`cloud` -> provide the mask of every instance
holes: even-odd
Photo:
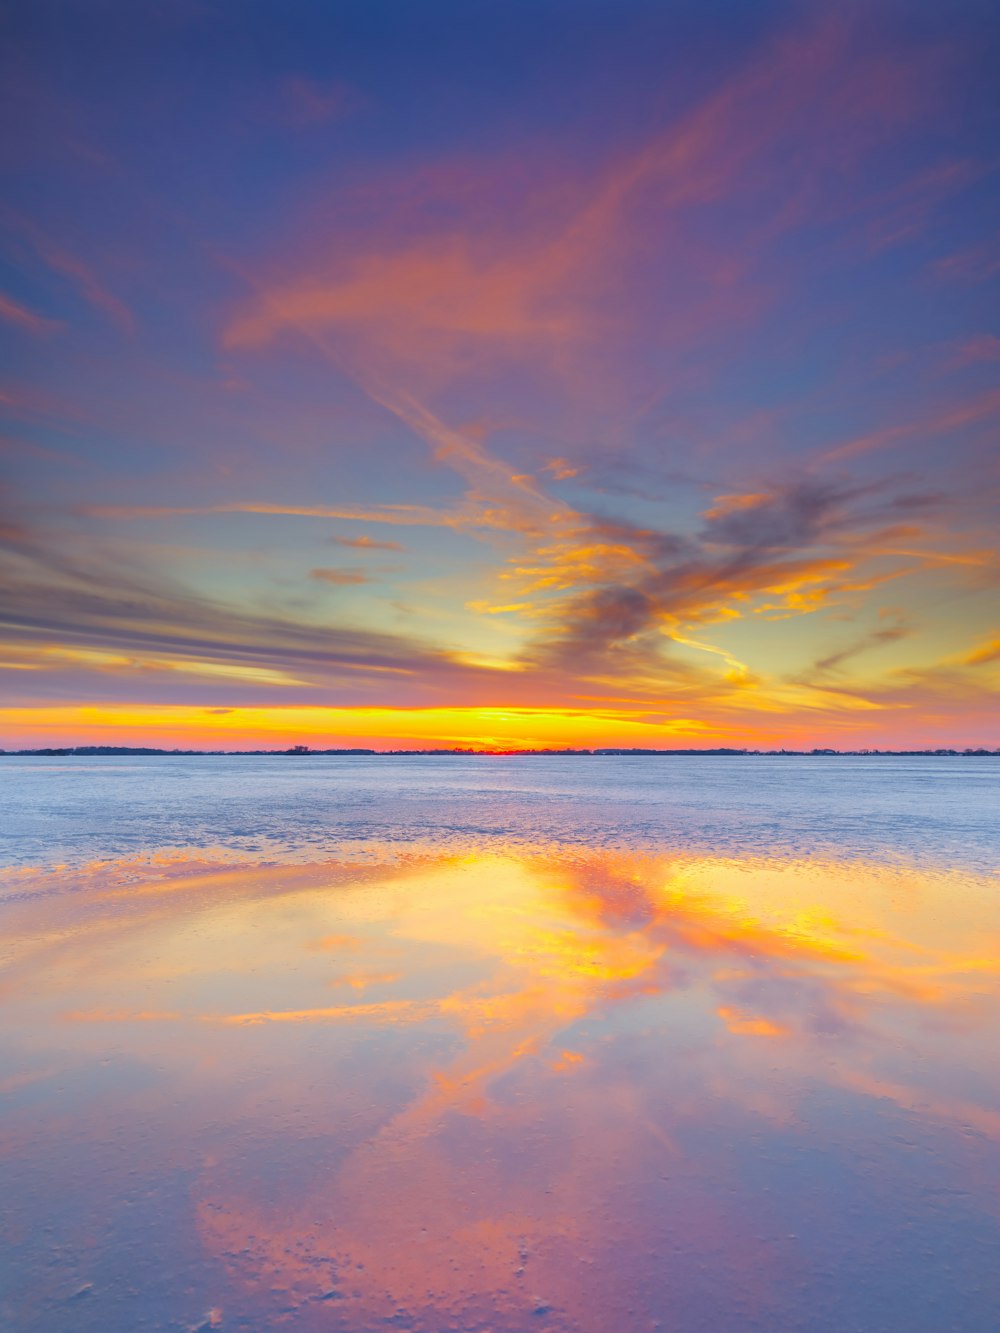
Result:
[[[963,283],[978,284],[988,282],[1000,274],[1000,255],[995,240],[992,238],[987,241],[953,253],[935,262],[933,266],[935,274],[941,278]]]
[[[868,702],[882,709],[904,709],[910,716],[911,743],[921,744],[920,727],[927,736],[943,726],[951,733],[945,737],[947,743],[955,744],[954,726],[957,721],[967,728],[965,743],[989,744],[990,727],[1000,699],[1000,677],[994,667],[1000,660],[1000,648],[997,643],[988,641],[970,653],[952,652],[924,664],[898,667],[865,684],[862,694]],[[835,689],[846,698],[857,696],[862,691],[845,685]]]
[[[42,317],[0,291],[0,317],[32,334],[43,335],[57,331],[63,327],[62,322]]]
[[[310,578],[338,586],[347,586],[364,584],[370,582],[370,577],[365,571],[356,569],[319,567],[309,571]]]
[[[873,484],[844,484],[821,478],[810,477],[790,483],[779,484],[761,492],[720,497],[704,516],[703,538],[708,544],[741,548],[750,551],[771,551],[794,550],[813,544],[835,529],[844,526],[848,508],[853,502],[872,494]]]
[[[387,540],[377,540],[364,535],[353,538],[340,536],[335,536],[328,539],[331,543],[351,549],[391,551],[400,552],[405,549],[401,543]]]
[[[79,506],[79,513],[96,518],[119,518],[123,519],[164,518],[192,515],[212,515],[236,513],[347,520],[405,526],[458,527],[480,520],[476,515],[412,504],[356,505],[299,505],[249,501],[204,505],[88,504]]]
[[[966,340],[956,347],[947,367],[953,370],[979,363],[988,363],[1000,361],[1000,338],[990,334],[980,334]]]
[[[567,480],[578,476],[581,469],[568,462],[565,458],[560,457],[549,460],[541,469],[547,472],[556,480]]]
[[[835,445],[804,474],[778,473],[781,452],[815,447],[817,426],[806,422],[800,439],[784,396],[803,378],[791,344],[804,330],[848,327],[856,307],[839,308],[841,275],[891,238],[923,225],[925,195],[972,178],[960,165],[915,175],[906,137],[933,117],[935,56],[860,30],[838,16],[761,45],[705,94],[671,91],[637,137],[614,118],[583,155],[537,139],[501,153],[427,161],[418,136],[386,162],[378,152],[357,171],[339,156],[328,186],[311,173],[308,211],[282,210],[279,179],[255,258],[253,230],[235,233],[224,279],[244,281],[245,294],[229,303],[207,284],[228,356],[216,379],[275,388],[282,438],[297,448],[301,405],[314,373],[355,400],[360,387],[391,448],[410,449],[400,496],[443,496],[439,503],[355,503],[319,468],[303,481],[305,504],[253,500],[288,492],[248,466],[236,494],[175,473],[147,505],[151,487],[124,471],[72,517],[138,521],[130,542],[113,540],[114,527],[55,542],[50,565],[37,550],[13,568],[10,599],[19,633],[110,653],[115,661],[85,668],[130,678],[181,657],[196,671],[277,672],[318,691],[387,672],[420,675],[413,697],[450,689],[490,702],[639,693],[667,711],[683,694],[716,718],[721,707],[779,707],[793,688],[758,671],[753,647],[719,648],[695,626],[783,619],[850,604],[881,581],[924,566],[941,496],[896,495],[906,480],[880,485],[829,472],[837,458],[874,469],[878,451],[993,422],[995,394],[874,418],[837,401]],[[497,555],[487,582],[478,563],[413,583],[416,623],[464,636],[461,647],[316,620],[336,599],[300,583],[276,611],[274,582],[244,583],[230,606],[129,564],[149,519],[234,514],[303,518],[394,529],[417,526],[477,537]],[[304,127],[328,125],[350,109],[351,90],[295,75],[268,87],[266,114]],[[129,328],[133,317],[88,265],[25,223],[18,233],[94,307]],[[849,636],[819,659],[809,688],[833,698],[843,664],[881,641]],[[183,436],[200,442],[240,411],[229,394],[219,423],[214,400]],[[314,568],[312,580],[346,588],[369,581],[362,569]],[[402,550],[397,541],[339,535],[328,540],[350,551]],[[323,421],[323,447],[363,452],[363,441]],[[374,596],[342,599],[374,622],[396,612]],[[392,495],[393,468],[364,478],[364,494]],[[963,580],[963,551],[938,555]],[[766,372],[768,359],[788,368],[780,383]],[[456,604],[483,616],[458,623]],[[690,506],[714,494],[699,521]],[[138,403],[151,431],[159,414]],[[818,656],[808,645],[794,666]]]
[[[587,174],[548,160],[476,162],[440,163],[365,186],[346,198],[340,190],[311,237],[305,223],[284,257],[244,271],[254,294],[227,324],[223,341],[228,348],[263,348],[283,334],[331,335],[342,358],[360,358],[365,370],[400,371],[439,382],[490,359],[542,362],[561,373],[584,359],[591,376],[609,349],[603,335],[629,307],[657,341],[688,348],[742,322],[769,298],[751,278],[755,257],[807,215],[827,213],[839,176],[919,114],[926,69],[870,42],[860,43],[841,20],[832,19],[763,46],[719,89],[689,107],[642,145],[620,148]],[[694,219],[741,200],[739,237],[714,235]],[[791,179],[786,169],[790,153],[803,165]]]
[[[822,451],[819,462],[824,465],[838,464],[861,455],[896,446],[906,441],[950,436],[970,426],[995,419],[1000,413],[1000,389],[992,389],[936,410],[930,410],[910,421],[884,427]]]
[[[364,690],[366,680],[384,679],[385,672],[414,676],[432,697],[439,682],[488,676],[490,672],[454,661],[447,648],[436,648],[421,640],[345,624],[318,623],[259,611],[251,605],[229,607],[145,566],[140,548],[108,541],[90,547],[54,531],[38,532],[13,519],[0,525],[0,618],[8,645],[25,645],[34,660],[53,670],[61,664],[50,650],[65,650],[75,670],[110,673],[134,678],[139,670],[180,671],[204,677],[206,687],[217,681],[265,691],[266,687],[298,682],[336,688],[349,694]],[[341,571],[329,571],[337,583]]]
[[[1000,634],[980,646],[963,659],[966,666],[981,666],[1000,661]]]
[[[698,531],[664,531],[578,510],[548,494],[538,478],[506,462],[477,431],[451,427],[433,395],[446,386],[526,370],[585,395],[615,345],[634,350],[637,334],[661,355],[670,346],[689,357],[704,339],[725,339],[769,298],[753,279],[754,263],[781,235],[841,209],[836,181],[920,119],[932,60],[857,38],[849,24],[833,19],[763,46],[722,87],[689,107],[644,143],[608,153],[591,171],[550,170],[541,197],[523,189],[539,165],[438,163],[405,177],[370,181],[356,194],[331,205],[313,236],[305,225],[285,254],[242,270],[251,294],[224,328],[223,345],[259,354],[287,335],[305,341],[430,446],[433,458],[462,477],[467,494],[454,519],[509,550],[498,596],[474,599],[474,607],[503,607],[531,625],[531,638],[517,660],[525,669],[597,677],[633,669],[648,683],[660,672],[679,678],[691,670],[667,660],[669,631],[757,609],[772,616],[808,614],[877,577],[858,570],[872,559],[876,517],[922,512],[916,496],[890,501],[871,485],[813,475],[719,498]],[[577,475],[577,466],[558,456],[540,469],[555,481]],[[609,320],[628,323],[631,337],[608,338]],[[788,154],[809,165],[789,179]],[[887,204],[876,189],[871,206]]]
[[[76,426],[87,420],[87,415],[76,403],[45,387],[39,388],[32,385],[8,383],[0,385],[0,407],[7,415],[31,422],[40,421],[50,424],[54,423],[64,428],[68,423]]]
[[[81,258],[53,240],[26,217],[8,212],[3,215],[3,220],[30,245],[39,258],[54,272],[69,280],[83,299],[95,309],[108,316],[129,334],[135,331],[136,321],[132,311],[116,296],[106,288],[89,265]]]
[[[870,631],[831,653],[817,660],[814,665],[814,672],[821,674],[839,670],[844,663],[872,649],[896,642],[912,634],[912,627],[900,618],[895,622]]]
[[[892,495],[885,482],[852,483],[810,476],[800,481],[771,484],[743,494],[722,496],[706,511],[700,531],[691,536],[658,532],[604,519],[573,530],[574,545],[564,550],[555,566],[571,575],[558,585],[570,594],[540,612],[545,625],[528,650],[528,658],[585,670],[655,670],[658,663],[667,674],[674,669],[665,658],[666,636],[680,628],[753,611],[775,615],[809,614],[839,596],[869,587],[871,575],[859,576],[860,566],[870,562],[896,527],[884,528],[884,519],[923,512],[932,499],[925,495]],[[595,537],[604,537],[599,559],[587,562],[579,557],[593,548]],[[879,632],[887,642],[903,631],[886,627]]]

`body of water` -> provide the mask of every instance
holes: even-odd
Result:
[[[999,765],[984,758],[315,757],[0,758],[0,1327],[21,1333],[106,1333],[206,1329],[500,1333],[742,1333],[746,1330],[991,1332],[1000,1326],[1000,898],[996,870]]]

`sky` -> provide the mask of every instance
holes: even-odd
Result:
[[[103,744],[211,747],[906,746],[999,745],[1000,607],[996,548],[1000,403],[1000,16],[994,4],[544,0],[469,3],[37,0],[0,9],[4,198],[0,211],[0,446],[3,461],[0,590],[0,746]]]

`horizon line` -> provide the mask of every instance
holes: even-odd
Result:
[[[230,749],[81,744],[25,747],[17,749],[0,748],[0,757],[61,757],[142,756],[171,755],[188,757],[235,756],[258,757],[264,756],[315,757],[336,755],[349,756],[442,756],[453,755],[494,757],[536,755],[601,757],[674,755],[679,756],[778,756],[785,755],[815,757],[858,756],[947,756],[1000,757],[1000,747],[978,746],[916,746],[893,748],[862,746],[846,749],[819,746],[806,748],[717,746],[705,747],[639,747],[617,746],[585,747],[555,746],[516,747],[397,747],[381,749],[353,746],[313,748],[302,744],[271,749],[257,748]]]

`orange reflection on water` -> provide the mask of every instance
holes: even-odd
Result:
[[[963,876],[871,864],[630,855],[554,848],[525,855],[448,856],[380,850],[369,862],[285,866],[123,863],[31,876],[5,908],[7,956],[3,1001],[18,1017],[13,1038],[35,1096],[32,1131],[40,1151],[67,1135],[81,1153],[109,1133],[160,1182],[182,1174],[209,1308],[257,1323],[360,1330],[396,1318],[404,1328],[520,1328],[535,1318],[562,1329],[641,1328],[672,1310],[680,1328],[689,1307],[708,1328],[714,1301],[736,1328],[740,1319],[795,1319],[789,1272],[809,1273],[821,1249],[847,1241],[815,1232],[815,1249],[777,1236],[785,1207],[746,1179],[763,1142],[774,1156],[869,1153],[882,1190],[892,1190],[892,1165],[874,1150],[886,1117],[954,1152],[954,1188],[972,1192],[993,1217],[973,1160],[1000,1142],[1000,1081],[987,1055],[1000,1011],[1000,919],[994,885]],[[85,1248],[112,1246],[121,1208],[114,1171],[89,1203]],[[76,1110],[49,1088],[72,1072],[90,1089]],[[23,1152],[32,1135],[15,1114],[5,1130],[7,1150]],[[131,1070],[136,1087],[107,1084],[102,1068]],[[695,1276],[707,1262],[718,1268],[713,1294]],[[973,1132],[982,1147],[953,1144]]]

